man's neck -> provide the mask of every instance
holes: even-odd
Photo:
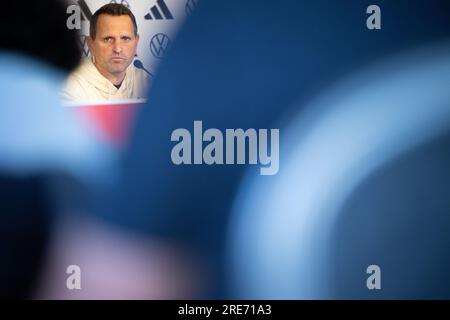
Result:
[[[100,68],[94,63],[94,65],[101,75],[111,82],[112,84],[116,86],[120,85],[123,81],[126,75],[126,69],[124,72],[115,74],[112,74],[105,71]]]

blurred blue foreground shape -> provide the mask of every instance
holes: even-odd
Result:
[[[97,214],[105,221],[121,228],[179,247],[194,261],[203,265],[207,272],[199,268],[199,281],[193,287],[201,298],[290,298],[367,297],[419,296],[420,290],[409,292],[401,278],[419,259],[411,260],[408,253],[432,248],[417,234],[405,233],[406,213],[416,216],[413,210],[394,210],[392,206],[403,203],[400,194],[389,192],[394,198],[366,201],[365,205],[375,210],[372,202],[385,206],[372,215],[370,209],[358,210],[361,223],[353,217],[350,196],[356,196],[359,188],[383,167],[444,132],[448,116],[447,111],[448,71],[445,49],[429,52],[411,60],[406,58],[420,47],[432,47],[448,40],[450,28],[448,17],[449,1],[376,1],[382,9],[382,30],[371,31],[366,28],[367,4],[358,0],[340,1],[323,0],[317,1],[282,0],[275,2],[201,1],[178,35],[160,67],[149,94],[150,99],[139,115],[133,138],[122,163],[122,178],[117,190],[106,196]],[[205,127],[218,129],[222,132],[229,128],[280,129],[281,146],[279,175],[262,177],[255,166],[233,165],[174,165],[170,156],[174,144],[170,139],[172,132],[179,128],[191,128],[195,120],[202,121]],[[366,266],[378,263],[382,271],[382,291],[366,291]],[[409,187],[415,186],[409,179],[419,179],[414,168],[404,176],[389,175],[392,179]],[[444,191],[445,171],[440,164],[423,166],[437,169],[436,190]],[[433,206],[446,210],[445,204],[426,200],[421,204],[430,203],[429,215],[437,214]],[[378,237],[399,245],[402,250],[391,250],[378,241]],[[416,193],[400,187],[395,192],[404,192],[412,202],[420,199]],[[392,216],[390,209],[396,212],[400,225],[392,224],[381,215]],[[403,263],[389,266],[387,257],[395,254]],[[394,236],[390,239],[382,221],[388,222]],[[422,195],[438,194],[430,185]],[[427,296],[440,296],[437,291],[429,290]],[[366,193],[376,198],[378,188]],[[363,259],[363,252],[374,254]],[[180,266],[190,264],[187,258]],[[354,262],[353,268],[343,267]]]
[[[285,132],[282,154],[287,155],[283,169],[274,181],[267,182],[249,175],[236,202],[230,238],[231,279],[240,298],[272,299],[450,299],[450,291],[450,177],[450,44],[448,43],[406,54],[398,55],[358,73],[324,93],[294,119]],[[365,272],[370,265],[377,265],[381,271],[381,290],[368,289],[366,282],[370,274]]]
[[[55,221],[67,214],[78,213],[87,209],[85,195],[108,179],[104,176],[109,162],[108,152],[91,131],[73,118],[60,104],[58,96],[58,89],[64,75],[56,68],[25,55],[2,52],[0,56],[0,124],[0,211],[1,215],[0,230],[0,299],[16,299],[31,298],[43,267]]]

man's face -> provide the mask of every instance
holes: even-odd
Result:
[[[126,15],[116,16],[102,14],[98,17],[97,24],[97,28],[95,40],[88,38],[88,43],[91,53],[94,57],[96,66],[102,74],[109,74],[117,76],[123,73],[131,63],[135,55],[139,39],[134,33],[134,29],[132,21],[130,17]]]

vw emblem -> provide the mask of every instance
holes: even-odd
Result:
[[[159,58],[159,59],[163,58],[171,42],[170,38],[166,35],[162,33],[158,33],[153,36],[150,41],[150,50],[154,57]]]
[[[198,3],[198,0],[187,0],[185,8],[186,14],[188,16],[190,16],[194,10]]]
[[[111,0],[110,3],[116,3],[116,4],[118,3],[123,5],[130,9],[130,5],[129,5],[128,1],[124,0]]]
[[[87,36],[80,36],[79,39],[79,44],[80,44],[83,56],[84,56],[88,57],[90,52],[89,47],[87,45]]]

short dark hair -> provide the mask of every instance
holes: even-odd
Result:
[[[125,5],[121,4],[114,3],[110,3],[103,6],[96,11],[92,16],[90,22],[90,36],[94,41],[96,36],[97,24],[99,16],[103,14],[107,15],[116,16],[128,15],[132,21],[134,27],[134,31],[135,37],[137,34],[137,25],[135,17],[131,11]]]

